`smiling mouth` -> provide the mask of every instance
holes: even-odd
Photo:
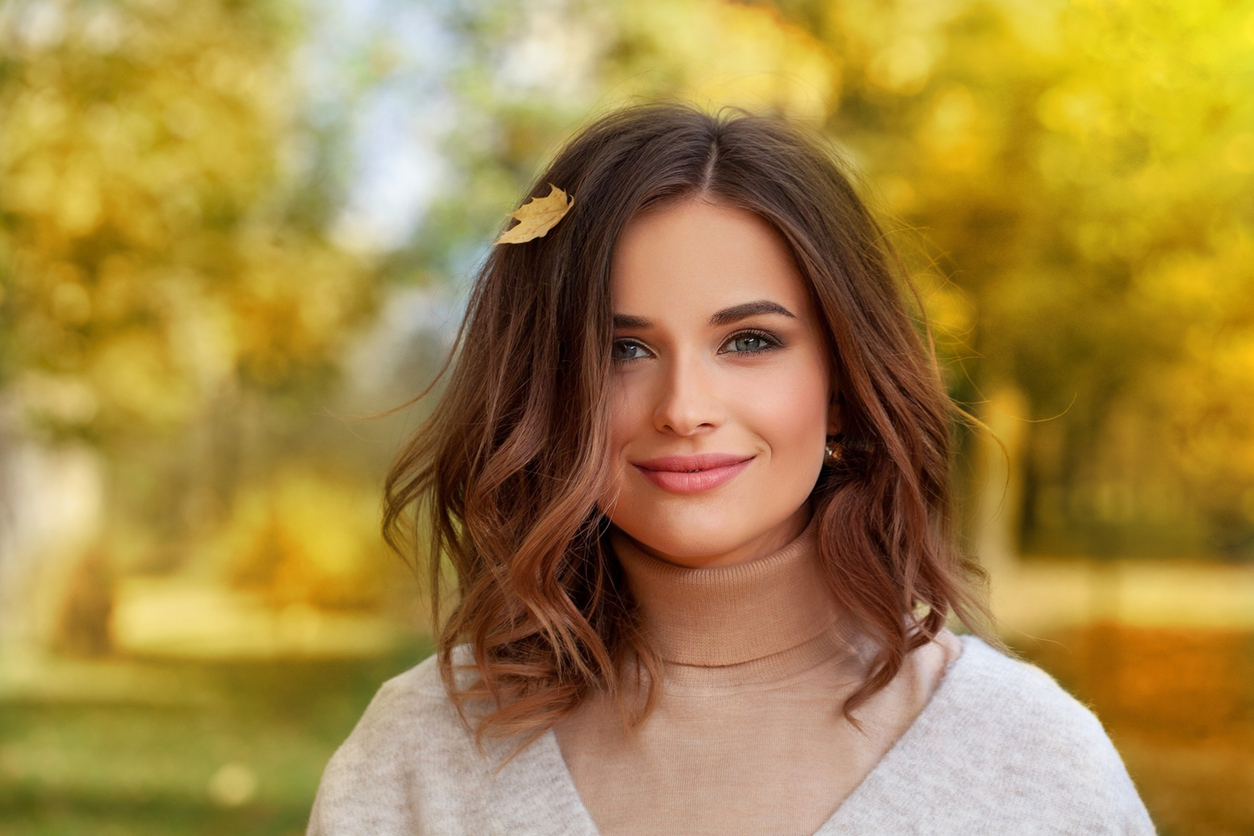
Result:
[[[753,455],[736,454],[719,452],[688,455],[675,455],[658,457],[632,463],[637,467],[654,471],[675,472],[699,472],[741,463],[753,459]]]
[[[701,467],[677,467],[676,463],[656,460],[649,462],[653,467],[642,464],[635,465],[644,477],[657,487],[670,493],[683,494],[699,493],[715,489],[731,481],[751,463],[753,458],[721,457],[716,461],[712,460],[710,465]]]

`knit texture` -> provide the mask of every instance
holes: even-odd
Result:
[[[1153,834],[1153,827],[1120,758],[1096,718],[1039,669],[1004,656],[976,638],[966,636],[961,656],[950,665],[928,704],[898,741],[814,835],[864,834],[952,836]],[[350,736],[328,763],[312,813],[309,836],[527,836],[600,836],[581,801],[552,732],[545,734],[497,773],[494,769],[504,754],[496,748],[481,757],[445,693],[433,658],[384,685]],[[469,658],[463,647],[456,655],[464,662]]]

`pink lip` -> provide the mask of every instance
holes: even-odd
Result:
[[[633,463],[647,479],[662,489],[675,493],[688,494],[710,490],[728,482],[748,466],[753,458],[726,454],[705,454],[693,456],[669,456]]]

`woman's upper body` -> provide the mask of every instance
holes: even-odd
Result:
[[[310,826],[313,834],[552,834],[1147,833],[1153,830],[1118,756],[1095,719],[1039,671],[943,629],[951,615],[989,638],[977,564],[957,546],[950,490],[951,409],[925,329],[917,328],[901,262],[831,152],[783,118],[661,105],[626,109],[595,121],[564,146],[531,191],[554,191],[490,252],[475,282],[440,401],[399,455],[385,483],[385,532],[397,549],[430,558],[434,611],[444,602],[441,566],[457,575],[451,610],[439,621],[436,657],[386,685],[325,773]]]
[[[1037,668],[1008,658],[973,636],[958,639],[947,631],[912,653],[890,684],[853,712],[861,731],[840,711],[841,699],[860,678],[869,654],[822,583],[812,527],[779,551],[746,565],[693,570],[662,563],[618,538],[614,547],[665,662],[660,700],[640,728],[625,729],[615,700],[597,694],[495,773],[506,749],[493,745],[482,755],[449,699],[432,659],[387,683],[326,770],[310,823],[310,836],[449,834],[561,834],[565,836],[624,836],[628,834],[790,834],[1150,834],[1154,829],[1117,753],[1094,716]]]

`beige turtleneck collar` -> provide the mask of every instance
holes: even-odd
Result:
[[[642,614],[643,625],[664,659],[660,695],[652,713],[638,727],[626,728],[615,697],[596,691],[555,727],[559,745],[579,794],[602,836],[680,833],[701,836],[773,833],[782,836],[810,836],[883,756],[917,714],[938,683],[948,655],[938,642],[911,653],[897,678],[856,710],[861,727],[851,725],[841,711],[844,699],[863,678],[870,648],[854,629],[825,582],[813,521],[794,541],[759,559],[729,567],[694,569],[675,566],[651,556],[616,529],[610,539]],[[624,671],[629,680],[640,669],[630,665]]]
[[[833,629],[841,614],[837,602],[830,591],[819,560],[815,527],[813,520],[797,538],[778,550],[757,560],[725,567],[697,569],[675,566],[647,554],[622,532],[614,531],[611,542],[641,612],[645,626],[665,662],[706,667],[738,665],[764,659],[799,647]]]

